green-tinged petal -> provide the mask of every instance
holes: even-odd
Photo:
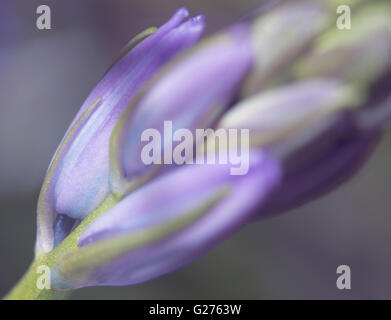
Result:
[[[231,165],[195,165],[183,166],[162,175],[126,197],[114,207],[92,223],[81,235],[78,242],[79,248],[63,256],[53,269],[53,284],[56,288],[65,289],[94,285],[124,285],[145,281],[174,270],[194,259],[215,245],[227,235],[235,231],[246,223],[264,202],[267,196],[280,180],[280,168],[278,163],[263,153],[254,152],[250,154],[248,175],[230,175]]]
[[[243,128],[250,129],[250,146],[262,147],[278,143],[293,135],[325,117],[329,114],[347,108],[359,106],[361,100],[358,92],[351,87],[335,79],[323,79],[312,79],[273,89],[244,100],[230,110],[221,120],[217,127],[229,129],[234,128]]]
[[[328,76],[337,77],[346,80],[355,85],[364,89],[369,84],[380,77],[391,65],[391,3],[379,2],[374,2],[359,7],[357,12],[352,13],[352,28],[349,30],[340,30],[336,27],[332,28],[317,40],[313,50],[303,57],[293,68],[293,75],[298,78],[318,76]]]
[[[125,111],[117,124],[111,139],[110,155],[111,159],[111,189],[113,193],[123,195],[133,191],[158,174],[168,168],[159,163],[144,163],[140,156],[146,143],[143,143],[143,134],[148,130],[153,130],[164,137],[166,122],[170,122],[173,131],[184,128],[193,132],[197,129],[210,128],[230,105],[235,96],[239,91],[243,80],[250,70],[253,60],[253,54],[248,36],[249,32],[247,24],[239,24],[202,42],[184,55],[175,60],[159,72],[151,82],[140,91],[138,95]],[[172,147],[170,141],[165,141],[156,147],[165,154],[173,151],[178,142],[173,142]],[[197,141],[186,142],[192,147]]]
[[[283,2],[268,12],[256,18],[252,23],[251,35],[256,57],[255,66],[249,78],[246,82],[243,92],[244,96],[248,96],[274,84],[285,70],[311,43],[328,25],[331,19],[331,11],[327,9],[323,3],[319,1],[300,0],[298,1],[289,1]]]
[[[54,206],[53,195],[56,176],[61,168],[61,164],[64,159],[64,156],[69,148],[74,139],[80,131],[81,129],[90,118],[101,102],[99,97],[92,105],[87,108],[83,114],[74,122],[72,127],[68,131],[66,135],[63,139],[55,155],[52,160],[48,170],[38,199],[37,218],[37,234],[36,249],[38,252],[48,252],[52,250],[54,244],[53,225],[56,214]]]

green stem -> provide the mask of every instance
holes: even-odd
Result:
[[[41,275],[38,271],[38,267],[42,265],[47,265],[45,255],[40,258],[36,258],[27,271],[23,277],[12,290],[4,299],[9,300],[52,300],[63,299],[67,293],[66,291],[61,291],[50,289],[44,289],[40,290],[37,285],[38,280]]]
[[[57,246],[57,247],[47,254],[37,253],[33,262],[26,273],[22,278],[4,299],[9,300],[42,300],[63,299],[71,292],[52,289],[39,289],[38,281],[42,274],[38,268],[41,266],[46,266],[51,269],[59,260],[64,255],[78,249],[77,243],[80,236],[85,229],[95,220],[110,209],[120,201],[120,198],[116,197],[113,195],[109,195],[101,204],[98,208],[86,217],[74,231]]]

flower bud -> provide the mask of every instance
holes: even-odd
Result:
[[[79,249],[64,256],[54,267],[52,282],[54,287],[62,289],[72,289],[95,285],[128,285],[146,281],[174,270],[191,261],[208,250],[253,217],[256,208],[263,203],[270,192],[279,182],[280,173],[278,164],[263,153],[256,152],[251,155],[250,172],[245,176],[231,176],[228,165],[195,165],[183,166],[159,176],[151,182],[127,196],[118,204],[95,221],[84,231],[79,240]]]
[[[362,108],[362,103],[366,101],[350,86],[343,82],[332,79],[312,79],[274,89],[245,100],[232,108],[219,122],[218,127],[227,129],[234,128],[250,128],[250,144],[252,148],[259,148],[266,149],[280,159],[284,169],[284,176],[281,184],[269,198],[260,213],[262,217],[294,207],[321,195],[342,183],[352,176],[362,165],[374,149],[381,132],[391,123],[391,97],[379,105]]]
[[[232,128],[238,129],[243,128],[250,129],[250,145],[254,147],[265,147],[277,144],[281,144],[283,140],[289,139],[293,135],[330,114],[346,108],[353,108],[359,106],[361,101],[360,96],[356,90],[350,86],[340,81],[330,78],[318,78],[294,83],[269,90],[244,100],[240,102],[226,113],[220,121],[218,127],[227,129]]]
[[[294,77],[298,78],[323,77],[332,77],[347,81],[351,84],[361,88],[366,92],[369,85],[381,77],[382,74],[391,68],[391,4],[377,1],[373,1],[358,7],[352,14],[352,26],[350,30],[340,30],[336,27],[331,28],[316,40],[311,50],[302,56],[300,60],[294,65],[292,73]]]
[[[238,92],[243,79],[247,74],[252,64],[252,50],[248,37],[248,29],[246,25],[240,24],[213,37],[198,45],[190,52],[165,68],[126,110],[112,137],[112,169],[111,184],[113,192],[122,195],[126,194],[135,189],[153,177],[163,169],[163,164],[171,164],[172,149],[174,148],[172,133],[165,132],[164,121],[171,121],[172,131],[183,128],[191,131],[211,127],[230,105],[233,99]],[[143,147],[142,140],[146,130],[153,130],[158,135],[164,138],[161,144],[157,146],[162,155],[169,155],[169,160],[164,159],[158,163],[146,164],[141,156]]]
[[[280,3],[252,20],[252,37],[256,50],[255,67],[245,84],[242,94],[246,96],[250,96],[260,91],[293,79],[298,79],[318,77],[333,77],[343,79],[362,87],[365,94],[368,85],[380,78],[383,73],[390,69],[391,53],[391,4],[386,1],[378,0],[367,1],[363,0],[351,1],[347,4],[342,1],[316,0],[293,0]],[[340,15],[337,10],[341,4],[350,7],[351,29],[339,29],[337,22]]]
[[[243,96],[250,96],[258,92],[275,84],[277,79],[285,72],[287,67],[299,56],[307,49],[309,45],[318,35],[322,33],[329,24],[332,16],[330,11],[323,2],[315,0],[295,0],[293,1],[283,1],[273,7],[269,10],[259,15],[250,21],[251,29],[251,40],[253,44],[255,53],[255,65],[249,77],[244,86],[243,91]]]
[[[204,17],[200,16],[182,23],[183,19],[189,15],[186,9],[179,9],[169,21],[157,30],[150,29],[136,37],[122,53],[123,57],[110,69],[88,97],[64,137],[50,165],[41,193],[38,205],[38,236],[37,247],[39,251],[49,252],[53,247],[53,222],[56,213],[68,215],[73,218],[82,219],[92,211],[110,194],[109,181],[109,145],[112,132],[121,114],[141,87],[155,74],[157,70],[174,56],[198,41],[204,28]]]
[[[284,174],[283,182],[271,195],[262,209],[259,213],[259,218],[289,210],[321,196],[337,187],[352,177],[362,166],[373,152],[380,136],[380,131],[376,130],[361,132],[360,128],[356,126],[356,116],[352,110],[332,114],[309,126],[279,148],[275,152],[281,156],[281,148],[283,152]]]

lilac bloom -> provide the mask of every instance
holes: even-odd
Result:
[[[53,269],[53,285],[60,289],[73,289],[85,286],[100,285],[126,285],[146,281],[171,271],[193,260],[249,221],[255,213],[254,209],[260,206],[279,181],[280,177],[279,165],[265,154],[256,152],[251,155],[251,166],[248,174],[241,176],[230,176],[228,165],[203,165],[185,166],[161,175],[150,183],[130,194],[117,205],[95,221],[84,231],[79,240],[80,249],[63,257]]]
[[[261,148],[266,149],[277,157],[281,159],[284,169],[284,176],[281,185],[273,192],[260,212],[260,217],[283,211],[304,203],[331,190],[352,176],[362,165],[374,149],[382,130],[386,128],[391,118],[391,98],[386,99],[381,103],[371,107],[363,108],[363,103],[367,100],[359,96],[352,87],[341,81],[323,78],[304,81],[271,90],[243,101],[232,108],[219,122],[219,128],[250,128],[250,145],[254,148]]]
[[[329,116],[320,122],[309,127],[295,137],[296,141],[291,141],[286,143],[297,143],[295,150],[292,154],[286,155],[284,161],[285,170],[283,182],[272,194],[260,212],[258,217],[263,217],[282,212],[296,207],[323,195],[344,183],[358,171],[375,149],[381,133],[378,127],[370,130],[361,132],[355,121],[354,112],[348,111]],[[305,157],[303,156],[311,149],[311,156]]]
[[[353,24],[351,30],[339,30],[336,25],[336,10],[339,5],[333,1],[296,0],[282,2],[263,14],[255,16],[250,22],[252,29],[252,40],[254,44],[256,55],[255,65],[250,76],[245,82],[242,95],[249,96],[289,80],[318,77],[334,77],[345,80],[360,86],[366,86],[377,80],[390,66],[391,56],[391,8],[390,3],[383,1],[356,1],[349,4],[352,10]]]
[[[258,53],[256,63],[257,67],[246,81],[244,94],[254,94],[257,89],[261,89],[258,94],[251,96],[240,103],[224,116],[219,125],[224,128],[251,128],[251,146],[261,148],[267,148],[283,159],[284,167],[284,182],[273,194],[261,214],[262,215],[280,212],[303,203],[325,193],[351,177],[362,165],[374,149],[384,126],[384,121],[390,121],[390,103],[383,102],[390,96],[387,84],[390,78],[391,46],[391,7],[389,3],[381,2],[362,3],[360,6],[352,4],[354,10],[354,27],[346,33],[337,29],[334,24],[328,30],[319,25],[315,14],[311,14],[303,5],[307,0],[280,4],[265,14],[253,20],[254,40]],[[309,37],[302,42],[295,43],[289,36],[276,47],[277,53],[271,54],[262,46],[260,39],[264,39],[263,44],[267,49],[274,41],[267,35],[278,30],[279,34],[294,34],[302,24],[314,22],[321,28],[314,30],[318,37],[313,39]],[[306,21],[298,24],[288,23],[293,30],[288,30],[284,24],[278,24],[281,28],[266,28],[275,17],[283,17],[285,12],[288,16],[300,8],[308,15]],[[323,8],[318,12],[320,16],[327,15],[336,8],[335,4],[313,1],[313,7]],[[291,39],[288,52],[277,50]],[[290,6],[296,10],[284,10],[284,6]],[[297,51],[298,46],[302,45],[301,50]],[[271,84],[277,87],[270,89]]]
[[[389,94],[383,101],[359,110],[351,109],[328,116],[321,121],[308,127],[299,134],[286,143],[296,145],[293,152],[286,156],[284,161],[285,170],[283,182],[272,194],[260,214],[263,216],[281,212],[304,203],[322,195],[348,180],[359,170],[374,150],[382,134],[387,129],[391,126],[391,95]],[[311,150],[312,156],[304,156],[306,150]]]
[[[320,36],[310,50],[302,55],[292,69],[293,75],[298,78],[310,78],[315,76],[332,77],[347,81],[351,84],[363,87],[368,86],[379,79],[384,72],[390,69],[391,65],[391,3],[371,1],[371,3],[365,3],[358,8],[354,13],[354,25],[349,31],[345,32],[336,28],[332,28]]]
[[[195,47],[192,51],[163,70],[156,78],[130,106],[124,114],[113,135],[112,143],[113,153],[111,184],[113,190],[121,195],[126,194],[154,176],[161,168],[154,164],[146,165],[139,156],[142,152],[142,137],[145,130],[151,128],[163,136],[164,121],[168,120],[172,121],[172,131],[185,128],[193,132],[197,128],[210,128],[222,114],[231,104],[240,87],[242,81],[249,71],[253,61],[253,51],[249,39],[249,30],[247,24],[239,24],[226,31],[220,33]],[[164,140],[161,147],[163,155],[166,151],[172,153]],[[171,145],[172,137],[169,137]]]
[[[204,28],[204,16],[199,16],[183,22],[181,21],[188,16],[188,11],[182,8],[178,10],[169,21],[157,30],[150,29],[136,37],[122,53],[123,57],[110,69],[88,97],[69,128],[50,165],[41,193],[38,205],[38,236],[37,247],[39,251],[49,252],[53,247],[53,234],[52,227],[55,213],[64,214],[70,217],[82,219],[98,206],[110,193],[109,180],[109,145],[111,133],[121,114],[137,92],[155,73],[159,68],[180,52],[197,42],[201,35]]]
[[[300,0],[296,1],[281,1],[269,7],[260,14],[252,15],[248,20],[251,27],[251,40],[254,46],[255,64],[249,77],[246,81],[242,92],[244,96],[250,96],[275,84],[277,79],[286,73],[287,68],[292,64],[327,27],[332,16],[334,20],[334,13],[329,10],[326,3],[321,1],[307,0]]]
[[[357,5],[357,23],[352,31],[343,35],[335,34],[333,17],[335,5],[323,1],[295,0],[272,6],[269,12],[246,19],[171,61],[173,57],[198,40],[204,25],[202,16],[180,23],[188,14],[183,8],[166,24],[158,30],[148,30],[135,38],[88,98],[70,127],[51,163],[38,203],[38,223],[37,258],[27,275],[10,295],[36,297],[92,285],[126,285],[146,281],[171,271],[193,260],[253,219],[276,213],[300,204],[333,188],[347,179],[364,163],[382,133],[391,123],[391,99],[387,85],[379,82],[390,74],[389,62],[391,43],[389,18],[391,6],[384,2]],[[145,164],[141,158],[143,132],[150,129],[165,137],[164,122],[172,121],[172,131],[183,128],[193,131],[199,128],[250,129],[250,168],[246,175],[230,175],[231,165],[213,164],[163,167],[160,163]],[[53,292],[39,290],[30,284],[36,279],[36,266],[44,263],[51,267]],[[158,151],[172,153],[172,145],[164,140]],[[192,141],[188,144],[193,148],[203,141]]]
[[[262,92],[240,102],[227,112],[219,122],[218,127],[225,128],[249,128],[251,134],[250,145],[256,147],[263,147],[282,144],[293,135],[315,122],[320,120],[328,115],[344,109],[358,107],[361,101],[360,97],[355,89],[341,81],[331,78],[313,78],[305,81],[297,82]]]

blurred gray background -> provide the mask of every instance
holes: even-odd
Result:
[[[0,267],[0,296],[4,295],[24,273],[32,259],[35,236],[36,203],[41,183],[50,160],[67,127],[85,98],[129,39],[149,26],[160,26],[179,6],[188,6],[193,16],[202,13],[207,14],[208,34],[239,18],[260,2],[255,0],[110,0],[50,0],[0,0]],[[389,133],[380,144],[376,152],[355,178],[327,196],[286,214],[252,224],[194,263],[180,270],[144,284],[126,287],[106,287],[81,289],[71,296],[75,299],[271,299],[306,299],[391,298],[391,224],[390,208],[391,172],[388,167],[391,162],[391,137]],[[48,4],[52,10],[52,30],[40,31],[35,27],[37,5]],[[348,264],[352,271],[352,290],[340,292],[336,286],[336,268],[342,264]]]

